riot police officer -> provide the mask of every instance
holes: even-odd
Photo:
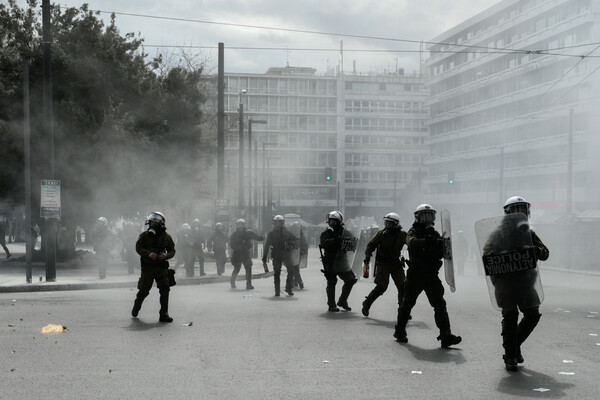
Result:
[[[442,265],[443,251],[443,241],[439,233],[433,228],[435,220],[436,211],[428,204],[420,204],[414,212],[415,221],[407,234],[406,239],[410,260],[406,280],[404,297],[401,305],[398,310],[397,322],[395,329],[394,336],[398,342],[404,343],[408,342],[406,328],[412,310],[420,293],[424,291],[431,305],[434,309],[434,319],[440,333],[437,339],[441,341],[441,347],[446,348],[461,342],[461,337],[453,335],[450,328],[450,323],[445,301],[443,297],[444,289],[438,276],[438,272]]]
[[[209,239],[207,243],[209,251],[213,251],[215,257],[217,270],[217,274],[220,276],[224,273],[225,269],[226,255],[226,249],[228,237],[224,230],[223,223],[216,223],[214,233]]]
[[[103,217],[99,217],[97,220],[93,230],[93,239],[95,255],[99,270],[99,279],[105,279],[106,277],[107,266],[109,258],[111,247],[114,243],[114,237],[108,226],[107,218]]]
[[[295,237],[284,227],[285,221],[284,217],[280,215],[276,215],[273,219],[273,230],[268,233],[263,249],[263,254],[262,261],[266,271],[268,259],[271,258],[273,264],[275,296],[280,296],[280,277],[282,268],[282,264],[286,267],[287,273],[285,288],[286,293],[290,296],[293,296],[292,285],[294,275],[293,270],[298,266],[294,261],[299,261],[299,242],[294,247]],[[291,260],[294,256],[292,252],[296,253],[296,260]]]
[[[234,268],[230,281],[231,288],[236,288],[235,281],[243,263],[246,275],[246,290],[250,290],[254,289],[251,282],[252,276],[252,262],[251,258],[252,240],[263,241],[264,237],[257,234],[251,230],[247,229],[245,220],[239,219],[235,222],[236,230],[230,237],[230,246],[232,250],[231,261]]]
[[[200,222],[200,220],[196,218],[192,222],[191,226],[192,230],[191,235],[193,243],[193,250],[192,273],[193,277],[193,266],[197,257],[199,266],[199,275],[202,276],[206,275],[204,269],[204,245],[205,239]]]
[[[494,287],[496,301],[502,312],[502,337],[505,353],[503,357],[507,371],[516,371],[518,363],[524,362],[521,352],[521,345],[533,331],[540,319],[539,306],[541,302],[535,287],[536,283],[539,279],[537,269],[531,269],[492,277],[491,281]],[[530,203],[520,196],[513,196],[506,200],[503,208],[506,215],[520,213],[525,216],[524,221],[528,220],[530,213]],[[531,237],[531,241],[536,259],[543,261],[547,260],[549,256],[549,251],[535,232],[530,229],[528,225],[523,224],[518,231]],[[484,254],[491,252],[494,247],[502,243],[506,245],[507,241],[515,240],[514,231],[505,226],[491,235],[484,249]],[[518,323],[519,309],[523,314],[523,318]],[[502,237],[507,235],[511,237]]]
[[[338,211],[333,211],[328,214],[327,219],[328,228],[320,235],[320,249],[322,252],[323,272],[327,281],[326,291],[327,295],[328,312],[339,312],[340,310],[337,306],[341,307],[348,311],[352,310],[347,301],[353,286],[358,281],[352,269],[352,262],[349,257],[356,249],[356,238],[352,238],[348,231],[344,230],[343,215]],[[335,290],[338,276],[344,282],[339,299],[336,304],[335,295]]]
[[[148,295],[154,281],[156,281],[160,296],[160,301],[159,322],[172,322],[173,320],[168,313],[169,296],[170,288],[169,284],[168,259],[172,259],[175,254],[175,246],[172,238],[166,231],[165,218],[163,214],[159,212],[152,212],[147,216],[146,223],[148,230],[140,234],[136,244],[136,251],[140,255],[141,265],[141,275],[138,282],[138,292],[131,313],[133,317],[137,317],[144,300]]]
[[[177,233],[177,247],[178,251],[177,262],[175,268],[176,270],[182,260],[186,273],[186,277],[194,277],[194,264],[195,260],[194,249],[194,240],[192,228],[189,224],[185,223],[184,222]]]
[[[406,242],[406,233],[400,225],[400,216],[396,213],[388,213],[384,218],[384,229],[376,233],[367,245],[365,252],[364,264],[366,268],[369,268],[370,259],[374,251],[377,250],[374,277],[375,287],[366,298],[362,305],[362,314],[368,317],[370,308],[373,302],[386,291],[389,284],[390,275],[396,286],[398,293],[398,306],[401,305],[404,293],[404,285],[405,277],[403,261],[401,261],[401,252]]]

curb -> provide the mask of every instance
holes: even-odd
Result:
[[[136,281],[120,282],[105,282],[83,283],[66,283],[52,282],[24,284],[12,286],[0,286],[0,293],[38,292],[55,291],[93,290],[100,289],[127,288],[137,288],[137,279]],[[213,283],[229,283],[231,276],[212,276],[210,277],[193,277],[191,278],[177,277],[177,285],[181,286],[190,285],[197,285]],[[267,273],[253,274],[251,279],[258,279],[267,278],[273,275],[273,271]],[[242,272],[235,281],[245,281],[245,276]]]

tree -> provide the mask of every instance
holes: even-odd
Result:
[[[165,207],[179,196],[189,202],[194,198],[201,180],[199,172],[211,163],[213,155],[203,144],[201,106],[206,99],[200,84],[204,71],[203,66],[193,63],[193,57],[180,57],[176,64],[170,56],[168,66],[161,56],[150,60],[143,48],[143,38],[130,33],[121,36],[112,14],[110,24],[105,25],[100,16],[83,5],[80,9],[52,7],[52,59],[56,180],[61,179],[62,192],[63,222],[93,220],[100,216],[132,215],[135,211],[146,212],[151,207]],[[41,18],[37,0],[28,0],[28,8],[22,9],[12,0],[0,5],[0,154],[4,167],[0,174],[0,200],[13,204],[23,203],[23,182],[22,133],[23,129],[22,82],[23,56],[40,48],[41,36]],[[33,57],[30,68],[32,144],[34,204],[39,204],[39,179],[46,178],[48,159],[41,131],[42,105],[41,101],[42,73],[40,57]]]

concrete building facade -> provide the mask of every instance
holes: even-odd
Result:
[[[426,61],[430,76],[426,85],[431,95],[427,103],[431,116],[427,124],[430,136],[427,142],[432,156],[426,161],[429,175],[426,179],[429,201],[450,209],[458,219],[470,221],[501,212],[499,207],[507,196],[519,194],[529,199],[536,209],[565,209],[570,200],[573,208],[581,211],[600,206],[599,175],[600,155],[598,104],[600,59],[576,55],[600,55],[597,42],[600,37],[600,2],[596,0],[505,0],[430,40],[438,44],[429,45],[430,56]],[[569,158],[569,138],[572,137],[572,163]]]
[[[427,153],[425,142],[427,136],[424,79],[418,76],[406,76],[401,72],[391,74],[369,75],[317,74],[313,68],[285,67],[269,69],[265,74],[225,73],[225,111],[228,118],[226,137],[226,175],[234,186],[238,175],[238,115],[240,100],[243,104],[245,131],[246,136],[249,118],[252,122],[253,149],[257,149],[252,166],[248,166],[248,156],[244,161],[245,181],[250,167],[252,168],[254,192],[259,204],[265,204],[269,189],[268,178],[272,176],[272,212],[280,214],[293,212],[317,223],[323,221],[327,212],[333,209],[341,209],[348,218],[357,215],[374,215],[391,209],[409,186],[417,184],[421,165]],[[247,141],[243,151],[248,152]]]

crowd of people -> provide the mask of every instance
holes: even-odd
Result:
[[[343,214],[339,211],[331,211],[326,217],[326,227],[320,234],[318,245],[322,263],[328,312],[352,311],[348,298],[358,279],[355,261],[362,259],[362,274],[368,278],[373,263],[374,287],[362,302],[361,313],[368,318],[372,305],[387,289],[391,279],[396,287],[398,308],[393,336],[398,343],[408,343],[407,325],[418,298],[423,291],[432,308],[442,348],[446,348],[460,344],[463,339],[452,332],[439,271],[444,264],[447,282],[448,272],[462,274],[469,247],[462,231],[450,236],[435,229],[437,210],[428,204],[421,204],[414,210],[414,220],[409,230],[403,230],[398,213],[391,212],[383,216],[383,229],[371,226],[363,230],[360,244],[356,234],[345,227]],[[160,294],[159,322],[173,322],[168,312],[170,287],[175,285],[174,272],[183,264],[186,277],[193,277],[197,261],[200,277],[205,275],[205,251],[214,258],[219,276],[224,275],[228,252],[232,270],[229,281],[231,289],[237,289],[236,282],[243,264],[245,271],[245,290],[252,290],[252,259],[256,241],[264,241],[260,259],[265,272],[272,266],[275,297],[281,296],[281,274],[284,266],[287,272],[283,291],[289,296],[294,296],[294,289],[305,289],[300,270],[306,264],[309,245],[305,229],[296,222],[289,225],[281,214],[274,217],[272,230],[265,236],[248,228],[244,219],[237,220],[231,234],[223,223],[216,223],[211,233],[196,219],[181,225],[175,233],[175,240],[167,231],[165,216],[160,212],[152,212],[147,217],[143,226],[139,220],[123,220],[116,233],[105,217],[98,217],[91,233],[100,280],[105,278],[108,260],[117,242],[121,244],[121,256],[132,274],[138,265],[141,271],[131,315],[136,318],[155,281]],[[524,361],[520,347],[533,331],[540,319],[539,306],[543,298],[536,262],[548,260],[549,250],[529,226],[530,204],[521,196],[513,196],[504,203],[504,216],[478,221],[475,226],[486,277],[491,284],[491,297],[502,314],[501,331],[505,368],[512,372]],[[8,258],[12,257],[5,243],[6,224],[0,220],[0,242]],[[343,282],[338,298],[335,293],[338,279]],[[172,269],[168,262],[178,254]],[[519,310],[523,315],[519,323]]]

